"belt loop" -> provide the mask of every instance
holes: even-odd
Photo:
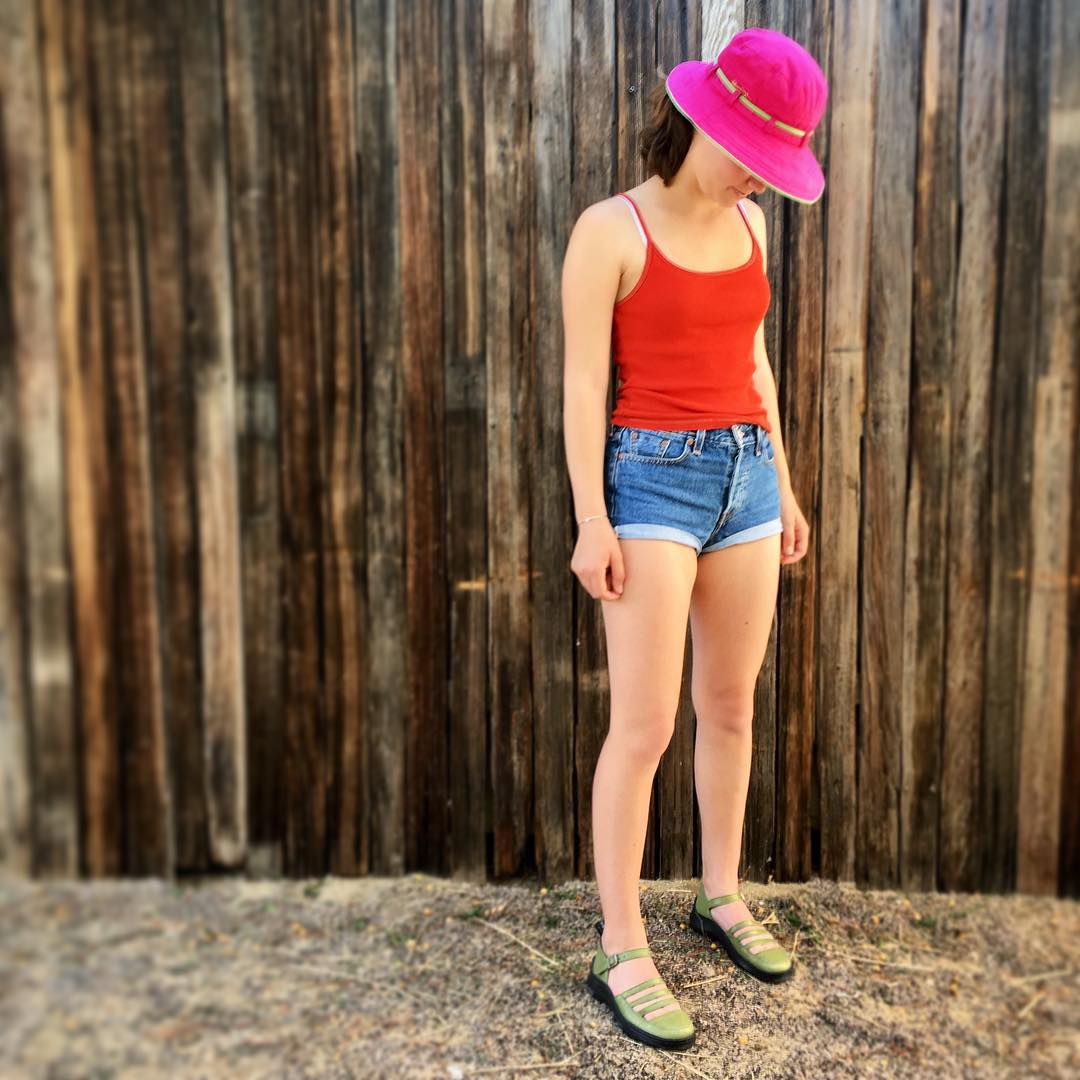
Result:
[[[760,456],[761,450],[761,434],[763,429],[760,424],[755,424],[755,454]]]
[[[704,446],[706,435],[706,428],[701,428],[696,430],[694,453],[698,455],[701,455]]]

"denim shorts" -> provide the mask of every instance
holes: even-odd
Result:
[[[681,430],[657,430],[625,426],[611,422],[606,442],[604,465],[604,494],[608,515],[617,537],[666,539],[692,546],[698,554],[779,533],[783,531],[780,497],[773,447],[767,431],[756,423],[739,423],[728,427]]]

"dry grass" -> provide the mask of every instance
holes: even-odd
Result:
[[[0,1075],[7,1077],[537,1077],[1060,1077],[1080,1075],[1080,904],[1035,897],[873,892],[827,882],[743,887],[752,909],[795,954],[799,969],[793,979],[774,987],[748,977],[683,925],[696,882],[657,882],[642,886],[642,907],[659,969],[694,1019],[699,1035],[692,1049],[675,1055],[645,1048],[625,1037],[582,984],[597,941],[595,885],[576,881],[547,889],[525,884],[477,885],[412,874],[408,877],[264,882],[222,879],[176,886],[156,880],[58,884],[0,882]],[[1021,957],[1017,944],[1021,934],[1031,943]]]

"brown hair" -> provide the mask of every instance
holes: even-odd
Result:
[[[647,175],[659,174],[666,186],[670,184],[681,166],[688,150],[693,136],[693,126],[677,109],[666,92],[666,74],[658,70],[659,80],[650,91],[647,105],[649,112],[649,117],[639,137],[639,151],[646,167]]]

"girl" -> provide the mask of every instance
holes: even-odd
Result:
[[[751,916],[738,891],[738,865],[750,765],[754,689],[773,620],[780,565],[801,560],[808,547],[808,523],[796,503],[780,431],[776,389],[764,343],[763,319],[770,303],[764,214],[747,196],[772,188],[798,203],[819,199],[825,178],[807,143],[824,110],[828,87],[819,66],[800,45],[779,32],[756,28],[737,33],[714,62],[689,61],[676,66],[653,95],[651,119],[639,143],[649,178],[635,188],[586,208],[574,226],[565,255],[562,283],[565,334],[564,437],[579,531],[570,569],[602,605],[611,689],[611,725],[592,782],[594,855],[603,921],[587,985],[629,1035],[650,1045],[677,1050],[692,1044],[696,1029],[653,965],[640,910],[638,888],[652,781],[677,713],[687,621],[692,635],[692,697],[696,718],[695,785],[702,826],[703,871],[690,921],[694,929],[720,942],[735,962],[759,978],[776,982],[794,971],[789,954]],[[611,424],[604,421],[612,346],[620,377]]]

